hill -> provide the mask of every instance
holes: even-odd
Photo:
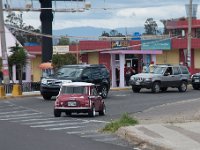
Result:
[[[53,35],[60,36],[66,36],[64,35],[79,37],[98,37],[103,33],[101,32],[105,31],[109,33],[112,29],[104,28],[87,27],[75,27],[73,28],[68,28],[57,30],[53,30]],[[127,35],[131,35],[135,32],[138,32],[143,33],[144,31],[144,27],[136,27],[132,28],[117,28],[113,30],[117,30],[118,32],[123,34],[124,35],[129,34]]]

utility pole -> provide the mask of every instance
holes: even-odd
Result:
[[[2,3],[3,0],[0,0],[0,30],[1,42],[2,58],[3,71],[1,72],[3,72],[3,76],[4,84],[9,84],[10,80],[9,79],[9,74],[8,63],[8,59],[7,50],[6,43],[5,32],[4,23],[3,8],[3,3],[2,5],[3,1]]]
[[[187,64],[190,69],[191,65],[191,36],[192,38],[191,34],[192,22],[192,0],[190,0],[189,4],[189,8],[188,23],[188,38],[187,36],[188,40],[187,55]]]

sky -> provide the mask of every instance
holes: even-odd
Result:
[[[53,9],[59,9],[57,10],[74,8],[75,9],[80,9],[84,8],[85,4],[91,4],[91,8],[82,12],[55,12],[54,14],[53,29],[56,30],[66,28],[88,26],[102,28],[108,28],[110,29],[130,27],[144,27],[144,24],[147,18],[153,18],[160,28],[164,25],[159,21],[162,19],[170,19],[175,18],[186,17],[185,4],[189,4],[189,0],[86,0],[86,2],[68,2],[64,0],[62,2],[52,1]],[[3,0],[4,4],[9,4],[11,8],[25,8],[26,4],[32,4],[34,9],[40,8],[39,0]],[[23,15],[24,22],[28,25],[32,25],[37,28],[41,25],[39,17],[40,13],[39,12],[25,11]],[[200,6],[197,12],[197,18],[200,18]],[[199,4],[200,0],[193,0],[193,4]],[[4,14],[7,15],[6,11]]]

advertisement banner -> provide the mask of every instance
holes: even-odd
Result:
[[[141,40],[141,45],[142,43],[141,48],[143,50],[171,50],[171,39],[150,39],[146,40]]]

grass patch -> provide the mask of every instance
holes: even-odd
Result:
[[[105,125],[105,127],[101,130],[104,132],[111,132],[113,133],[117,131],[120,127],[134,125],[138,124],[138,121],[135,119],[131,117],[126,113],[124,114],[123,114],[121,118],[119,120],[113,121]]]

